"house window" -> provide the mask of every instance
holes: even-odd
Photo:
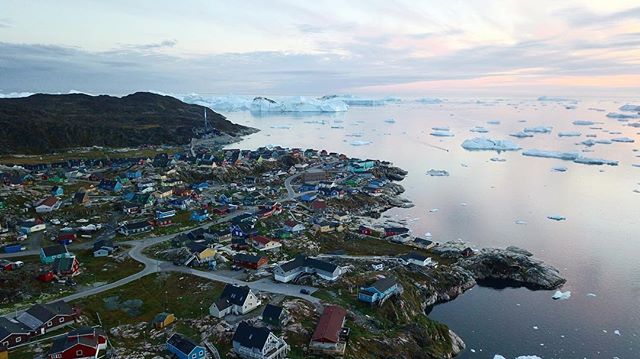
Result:
[[[52,322],[50,321],[48,322],[47,323],[47,327],[51,327],[52,326]]]
[[[191,358],[195,359],[196,358],[196,354],[192,354],[191,357]]]
[[[15,342],[17,343],[21,342],[22,338],[20,337],[16,337]]]
[[[59,318],[59,323],[64,323],[65,320],[64,317],[60,317],[62,318]]]
[[[76,352],[76,356],[81,356],[83,355],[83,351],[81,350],[77,350]]]
[[[6,341],[2,343],[4,347],[8,347],[9,346],[9,342],[7,341]]]

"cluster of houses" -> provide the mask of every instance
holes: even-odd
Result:
[[[80,273],[80,263],[75,255],[69,251],[66,245],[61,244],[40,248],[40,261],[42,265],[41,271],[38,275],[38,279],[44,282],[50,282],[56,279],[65,279],[74,277]]]

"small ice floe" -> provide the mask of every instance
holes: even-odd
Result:
[[[499,125],[501,122],[497,120],[491,120],[486,122],[488,123],[486,124],[495,125]]]
[[[482,133],[488,133],[489,131],[489,130],[483,127],[477,126],[470,130],[471,132]]]
[[[435,131],[450,131],[450,128],[447,126],[438,126],[436,127],[432,127],[432,130]]]
[[[559,132],[558,134],[558,137],[577,137],[581,136],[581,133],[576,131],[567,131],[563,132]]]
[[[454,137],[454,134],[448,131],[439,131],[435,130],[437,131],[433,131],[429,134],[432,136],[439,137]]]
[[[432,233],[430,232],[426,232],[424,236],[430,238],[432,237]]]
[[[612,112],[608,113],[605,117],[617,119],[620,121],[626,121],[629,119],[635,119],[640,118],[640,114],[624,114]]]
[[[614,135],[618,135],[622,133],[619,131],[609,131],[609,134]]]
[[[290,129],[290,126],[286,125],[275,125],[270,127],[273,129]]]
[[[462,143],[462,147],[467,150],[484,150],[507,151],[516,151],[522,148],[514,143],[510,141],[506,140],[497,140],[491,139],[484,137],[476,137],[478,138],[468,139]]]
[[[604,139],[598,139],[594,140],[592,139],[588,139],[581,142],[580,143],[580,144],[591,147],[597,144],[611,144],[612,142],[612,141]]]
[[[565,172],[567,171],[567,167],[561,166],[554,166],[556,167],[552,167],[552,171],[557,172]]]
[[[426,174],[430,176],[449,176],[449,172],[445,170],[431,169],[427,171]]]
[[[589,297],[596,297],[597,295],[593,293],[587,293],[586,296]]]
[[[552,127],[549,127],[540,126],[536,127],[528,127],[523,130],[526,133],[551,133],[552,129]]]
[[[391,118],[387,119],[383,121],[390,124],[394,124],[396,122],[395,119]]]
[[[631,112],[640,112],[640,105],[625,104],[619,108],[620,111]]]
[[[460,205],[464,207],[466,207],[468,204],[465,202],[461,202]]]
[[[434,209],[430,209],[429,212],[431,213],[435,213],[439,211],[439,209],[437,208],[432,208]]]
[[[342,129],[345,127],[341,125],[331,125],[330,127],[333,129]]]
[[[538,330],[540,328],[537,326],[533,326],[534,331],[535,330]]]
[[[610,140],[614,142],[625,143],[631,143],[635,142],[635,140],[628,137],[618,137],[617,138],[613,138]]]
[[[558,290],[553,294],[552,299],[557,300],[566,300],[570,298],[571,296],[571,291],[569,291],[563,292]]]
[[[533,135],[532,134],[521,131],[519,132],[517,132],[509,134],[510,136],[518,138],[522,138],[533,137]]]
[[[573,121],[574,126],[575,125],[582,126],[590,126],[596,124],[596,122],[585,120],[575,120],[577,121]]]
[[[523,220],[517,220],[516,219],[515,224],[522,225],[526,225],[527,223],[527,221]]]
[[[599,112],[604,112],[607,110],[600,108],[595,108],[591,107],[587,109],[587,110]]]
[[[635,122],[637,123],[630,123],[626,125],[632,127],[636,128],[640,128],[640,122]]]
[[[369,145],[373,142],[372,141],[358,140],[350,142],[350,145],[355,146],[362,146]]]
[[[621,334],[620,330],[614,330],[614,334],[618,336],[621,336]]]
[[[566,217],[558,215],[551,215],[546,217],[548,218],[548,219],[556,221],[562,221],[566,220]]]
[[[498,162],[506,162],[506,159],[505,158],[493,157],[489,159],[491,160],[489,161]]]
[[[576,152],[562,152],[532,149],[521,152],[525,156],[560,159],[572,161],[576,163],[594,165],[604,165],[617,166],[619,161],[593,158],[585,157]]]

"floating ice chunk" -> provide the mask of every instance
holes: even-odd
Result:
[[[535,330],[538,330],[540,328],[537,326],[533,326],[534,331]]]
[[[439,209],[437,208],[432,208],[434,209],[430,209],[429,212],[431,213],[435,213],[439,211]]]
[[[434,131],[430,133],[430,135],[438,137],[453,137],[454,135],[453,133],[446,131]]]
[[[506,359],[504,356],[496,354],[497,355],[494,355],[493,359]]]
[[[585,145],[590,147],[595,145],[596,144],[611,144],[612,142],[612,141],[604,139],[592,140],[594,139],[590,139],[580,142],[580,144]]]
[[[626,104],[619,108],[620,111],[633,112],[640,112],[640,105],[636,105]]]
[[[632,164],[633,167],[640,167],[640,163],[636,164]]]
[[[506,159],[497,157],[494,157],[490,159],[490,161],[497,162],[506,162]]]
[[[619,161],[594,158],[583,157],[579,157],[574,160],[575,164],[576,163],[592,165],[604,165],[617,166]]]
[[[552,131],[552,127],[549,127],[539,126],[537,127],[529,127],[524,129],[524,132],[529,133],[549,133]]]
[[[577,152],[561,152],[541,150],[535,149],[530,150],[526,150],[522,152],[523,155],[528,156],[535,157],[552,158],[572,161],[576,163],[584,164],[597,165],[605,165],[618,166],[618,161],[593,158],[583,157]]]
[[[358,140],[350,142],[350,145],[355,146],[363,146],[368,145],[372,143],[372,141]]]
[[[585,296],[592,297],[596,297],[597,295],[593,293],[587,293],[587,295]]]
[[[489,130],[483,127],[477,126],[470,130],[471,132],[482,133],[488,133],[489,131]]]
[[[565,300],[569,299],[571,295],[571,291],[568,291],[564,292],[557,290],[552,297],[555,300]]]
[[[432,233],[431,232],[427,232],[423,235],[426,237],[430,238],[432,237]]]
[[[432,130],[437,131],[449,131],[450,129],[449,127],[445,126],[440,126],[436,127],[432,127]]]
[[[521,131],[519,132],[517,132],[509,134],[510,136],[518,138],[522,138],[533,137],[533,135],[532,134]]]
[[[577,102],[577,100],[573,99],[560,97],[546,96],[541,96],[536,100],[541,101],[560,102]]]
[[[628,137],[619,137],[617,138],[613,138],[610,140],[614,142],[627,143],[631,143],[635,142],[635,140]]]
[[[435,98],[421,98],[416,100],[417,103],[426,104],[439,104],[443,102],[441,99]]]
[[[555,172],[565,172],[567,171],[567,167],[561,166],[556,166],[551,169]]]
[[[596,124],[596,122],[584,120],[575,120],[577,121],[573,121],[574,126],[575,125],[582,126],[590,126]]]
[[[290,129],[290,126],[286,125],[274,125],[270,127],[273,129]]]
[[[484,150],[507,151],[516,151],[522,148],[514,143],[510,141],[506,140],[497,140],[491,139],[484,137],[478,137],[476,138],[468,139],[463,142],[461,146],[467,150]]]
[[[558,137],[577,137],[581,136],[581,133],[576,131],[568,131],[564,132],[560,132],[558,133]]]
[[[396,122],[395,119],[391,118],[387,119],[383,121],[390,124],[392,124]]]
[[[461,202],[460,205],[464,207],[468,205],[466,202]]]
[[[523,220],[517,220],[516,219],[515,224],[522,225],[526,225],[527,223],[527,221]]]
[[[600,108],[595,108],[591,107],[587,109],[591,111],[601,112],[605,112],[607,110]]]
[[[606,115],[606,116],[610,118],[621,119],[625,120],[630,119],[635,119],[640,118],[640,114],[624,114],[612,112],[611,112]]]
[[[428,175],[431,176],[449,176],[449,172],[445,170],[431,169],[425,173]]]
[[[620,330],[614,330],[614,334],[618,336],[621,336],[621,334]]]
[[[637,123],[630,123],[626,125],[632,127],[636,128],[640,128],[640,122],[635,122]]]
[[[377,98],[379,99],[357,97],[352,95],[325,95],[318,100],[325,101],[339,101],[344,103],[349,106],[361,106],[366,107],[379,106],[383,106],[388,103],[395,102],[399,102],[402,100],[395,98]]]
[[[495,125],[499,125],[501,122],[497,120],[491,120],[486,122],[488,123],[486,124]]]
[[[547,216],[547,218],[556,221],[562,221],[566,220],[566,217],[558,215],[549,215],[551,216]]]

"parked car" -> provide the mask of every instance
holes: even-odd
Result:
[[[309,295],[310,293],[311,292],[307,289],[304,288],[300,290],[301,295],[302,294]]]

